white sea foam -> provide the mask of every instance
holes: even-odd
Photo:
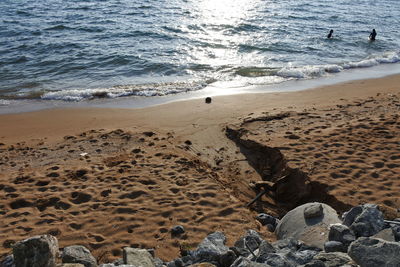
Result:
[[[103,98],[113,98],[129,96],[142,96],[144,97],[161,96],[197,90],[201,89],[206,85],[203,83],[162,83],[158,84],[129,85],[127,85],[104,88],[82,89],[75,89],[55,91],[47,92],[42,95],[40,99],[49,100],[78,101],[86,99]]]
[[[6,106],[11,104],[11,101],[7,100],[0,99],[0,106]]]
[[[344,63],[340,64],[322,65],[318,66],[319,65],[312,66],[312,65],[297,67],[285,67],[278,71],[277,74],[279,76],[288,79],[308,79],[321,77],[329,75],[331,73],[338,73],[343,71],[347,69],[362,68],[366,68],[376,66],[381,64],[396,63],[400,62],[400,52],[388,52],[383,54],[377,55],[371,57],[360,61]]]

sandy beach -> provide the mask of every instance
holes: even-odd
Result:
[[[208,233],[219,230],[226,232],[230,245],[249,228],[257,230],[266,238],[273,240],[274,235],[254,219],[260,211],[281,217],[292,207],[302,202],[316,200],[329,204],[341,212],[355,205],[372,202],[379,204],[387,219],[399,217],[400,199],[400,74],[377,79],[355,81],[302,91],[285,93],[251,94],[213,97],[211,104],[206,104],[203,99],[176,102],[142,109],[56,109],[0,116],[0,255],[9,254],[14,242],[34,235],[48,233],[57,236],[61,247],[73,244],[86,245],[100,262],[109,262],[121,256],[121,248],[126,246],[154,248],[157,256],[164,260],[176,258],[180,250],[195,247]],[[301,171],[312,191],[297,198],[285,199],[292,189],[284,186],[275,192],[280,198],[266,195],[249,208],[245,205],[256,196],[254,185],[269,176],[274,180],[288,169]],[[171,236],[170,229],[175,225],[184,225],[186,233],[179,237]],[[269,155],[267,151],[273,151],[279,158]]]

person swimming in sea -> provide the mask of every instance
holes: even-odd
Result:
[[[332,28],[327,36],[328,40],[329,39],[333,38],[333,30]]]
[[[371,41],[375,41],[376,36],[377,34],[375,29],[373,29],[369,36],[369,40]]]

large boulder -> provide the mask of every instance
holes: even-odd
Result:
[[[79,263],[85,266],[86,267],[95,267],[97,266],[97,262],[90,252],[86,247],[78,245],[72,245],[74,246],[69,246],[64,248],[61,256],[63,264],[64,263]]]
[[[141,249],[135,248],[126,247],[124,248],[123,249],[123,258],[124,264],[136,266],[149,267],[155,267],[155,264],[154,264],[152,255],[145,249]]]
[[[352,243],[349,248],[348,253],[351,258],[359,265],[362,267],[396,267],[400,266],[400,243],[396,242],[390,242],[380,239],[365,237],[361,237]]]
[[[369,237],[376,234],[385,228],[385,224],[383,215],[381,211],[379,210],[377,205],[373,204],[366,204],[354,207],[343,215],[343,224],[347,226],[354,232],[357,237]]]
[[[328,240],[329,226],[332,224],[340,223],[340,220],[335,210],[326,204],[314,202],[315,203],[308,203],[300,206],[288,212],[280,221],[276,228],[275,233],[278,239],[284,239],[291,238],[303,241],[305,244],[323,249],[324,247],[324,243]]]
[[[54,236],[48,235],[43,235],[39,236],[35,236],[22,241],[16,243],[13,248],[14,262],[16,267],[52,267],[56,266],[56,258],[58,250],[58,240]]]

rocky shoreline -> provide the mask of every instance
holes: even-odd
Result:
[[[181,267],[185,266],[210,267],[290,267],[294,266],[313,267],[335,267],[343,266],[380,267],[384,266],[391,267],[400,266],[400,217],[392,221],[385,220],[378,206],[373,204],[366,204],[354,207],[340,217],[334,209],[323,203],[314,202],[302,205],[290,211],[280,220],[267,214],[260,214],[255,218],[263,225],[276,234],[277,241],[272,243],[263,239],[257,231],[250,230],[230,247],[226,246],[226,238],[223,232],[214,232],[210,234],[194,249],[187,247],[180,247],[180,257],[168,262],[162,260],[156,257],[154,249],[144,249],[125,247],[122,252],[123,257],[111,263],[99,263],[85,246],[75,245],[59,249],[57,237],[49,235],[36,236],[20,241],[13,245],[13,254],[6,256],[1,262],[1,267],[51,267],[55,266],[70,267],[110,267],[114,266],[135,267]],[[178,239],[185,233],[185,229],[178,225],[170,229],[171,235]]]

